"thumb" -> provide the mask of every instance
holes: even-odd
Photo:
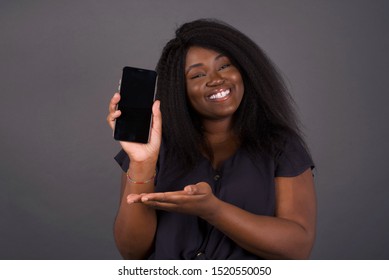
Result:
[[[152,109],[153,117],[153,128],[159,131],[163,130],[162,129],[162,120],[160,108],[160,101],[158,100],[156,100],[153,105]]]
[[[160,101],[156,100],[153,105],[152,110],[152,129],[150,143],[154,146],[159,147],[161,142],[162,132],[162,118],[160,110]]]
[[[203,182],[201,182],[194,185],[189,185],[184,188],[185,191],[189,194],[206,194],[210,188],[210,187],[207,183]]]

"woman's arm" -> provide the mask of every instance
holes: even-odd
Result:
[[[154,190],[154,180],[146,184],[132,184],[127,178],[127,174],[123,173],[122,178],[122,183],[120,204],[114,225],[114,235],[116,244],[119,251],[124,259],[144,259],[150,254],[152,247],[157,223],[155,210],[142,204],[133,204],[129,205],[127,202],[127,196],[130,195],[153,192]],[[130,169],[135,174],[137,174],[137,180],[142,180],[146,181],[149,179],[140,179],[143,178],[152,178],[155,169],[151,168],[142,172],[131,166]]]
[[[297,177],[279,177],[275,179],[276,197],[276,213],[275,217],[256,215],[228,203],[221,201],[213,195],[210,186],[206,183],[200,183],[185,187],[183,191],[163,193],[153,193],[142,195],[141,202],[154,208],[185,213],[200,216],[225,234],[243,248],[259,256],[269,259],[304,259],[308,258],[314,242],[316,222],[316,200],[311,169],[309,169]]]
[[[122,178],[120,203],[114,226],[114,235],[117,246],[124,259],[142,259],[148,256],[152,247],[155,234],[156,225],[157,224],[155,210],[140,204],[133,204],[129,205],[127,202],[127,196],[140,196],[138,194],[154,192],[154,180],[150,180],[154,175],[160,147],[161,143],[162,127],[162,120],[159,108],[160,102],[155,100],[152,110],[153,114],[151,131],[149,143],[143,144],[120,141],[121,146],[130,158],[130,162],[128,172],[132,179],[138,182],[148,182],[141,184],[136,184],[127,179],[127,174],[123,173]],[[112,98],[109,105],[109,113],[107,117],[107,121],[111,128],[114,129],[115,121],[122,113],[116,109],[121,96],[117,92]]]
[[[316,217],[316,200],[311,170],[310,169],[296,177],[279,177],[275,179],[276,186],[276,212],[274,217],[254,215],[237,207],[219,200],[217,210],[205,219],[223,232],[243,248],[257,255],[270,259],[305,259],[309,257],[315,239]]]

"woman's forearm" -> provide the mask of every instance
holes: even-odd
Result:
[[[151,250],[153,245],[155,232],[157,223],[155,210],[144,205],[135,203],[129,205],[127,202],[127,197],[129,194],[154,192],[154,181],[152,180],[145,184],[136,184],[132,183],[127,179],[127,175],[123,173],[122,182],[122,189],[120,205],[116,218],[114,226],[114,235],[116,244],[123,258],[128,259],[145,259]],[[134,178],[140,178],[138,180],[146,180],[144,178],[150,178],[150,173],[153,174],[149,169],[143,169],[141,173],[140,171],[130,167],[130,174],[134,174]]]
[[[311,232],[296,222],[281,218],[275,217],[255,215],[230,204],[220,201],[219,209],[213,215],[206,220],[225,234],[240,246],[250,252],[268,259],[307,259],[313,244],[314,236],[314,232]]]
[[[314,243],[316,228],[316,198],[312,173],[310,168],[305,171],[296,177],[275,177],[275,184],[276,199],[275,208],[275,217],[257,215],[244,210],[222,201],[217,200],[215,209],[207,220],[233,240],[243,248],[255,254],[270,259],[304,259],[308,258]]]

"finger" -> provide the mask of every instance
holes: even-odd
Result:
[[[201,182],[194,185],[189,185],[184,188],[185,189],[183,190],[189,194],[194,195],[205,194],[209,192],[210,187],[207,183]]]
[[[120,99],[120,95],[119,93],[115,93],[111,99],[109,105],[109,113],[106,118],[107,122],[111,128],[112,129],[114,129],[115,124],[115,120],[120,116],[121,112],[118,110],[117,109],[117,105]]]
[[[145,195],[141,198],[142,202],[151,201],[161,202],[174,203],[178,203],[179,201],[183,201],[187,195],[188,194],[184,191],[175,191],[175,192],[155,193],[149,193]]]
[[[177,211],[177,209],[179,209],[178,205],[174,203],[165,202],[155,201],[147,201],[143,202],[143,204],[149,207],[151,207],[155,209],[169,211]]]
[[[110,129],[114,129],[115,124],[115,120],[121,115],[121,112],[122,111],[118,110],[112,113],[108,114],[107,119],[107,121],[109,125],[112,128]]]
[[[120,95],[119,93],[115,93],[113,97],[111,99],[109,105],[109,112],[111,113],[115,112],[117,108],[117,104],[119,103],[120,99]]]
[[[152,118],[152,136],[150,140],[150,144],[153,146],[158,147],[160,146],[161,137],[162,133],[162,118],[160,110],[160,101],[156,100],[153,105],[152,110],[153,115]]]
[[[108,114],[107,119],[108,122],[113,121],[114,121],[121,115],[121,111],[119,110],[116,111],[112,113]]]
[[[160,108],[160,101],[158,100],[156,100],[153,104],[152,110],[153,114],[153,127],[155,127],[157,129],[161,128],[162,124]]]
[[[159,193],[155,195],[144,195],[141,197],[141,201],[143,202],[150,201],[156,201],[165,202],[167,200],[166,195],[166,193]]]
[[[142,202],[141,199],[142,195],[136,194],[129,194],[126,199],[127,199],[127,203],[130,204],[134,203],[138,203]]]
[[[197,191],[194,185],[189,185],[185,187],[184,190],[186,193],[191,195],[195,194],[196,190]]]

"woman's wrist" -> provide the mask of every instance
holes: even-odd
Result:
[[[153,176],[149,178],[146,180],[142,181],[138,181],[132,178],[130,174],[130,168],[127,172],[127,178],[130,183],[135,184],[142,185],[147,184],[153,182],[156,175],[156,170],[153,175]]]
[[[156,162],[152,162],[148,163],[145,162],[141,163],[135,163],[131,162],[129,166],[129,168],[127,172],[127,178],[130,183],[139,184],[145,184],[155,181],[153,180],[156,174]]]

